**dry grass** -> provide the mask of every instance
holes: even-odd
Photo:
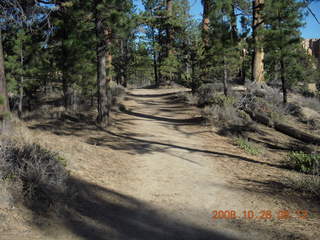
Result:
[[[10,190],[15,202],[21,202],[25,204],[29,207],[42,209],[47,208],[57,201],[60,195],[66,191],[66,182],[68,178],[68,173],[65,169],[65,160],[56,153],[48,150],[44,148],[40,145],[32,141],[32,137],[26,129],[21,126],[18,126],[12,136],[2,136],[0,143],[0,164],[1,186]]]
[[[202,115],[212,124],[214,124],[223,127],[231,125],[237,125],[241,126],[245,124],[245,120],[244,119],[240,117],[238,110],[231,105],[225,106],[222,107],[218,105],[213,105],[215,106],[209,106],[205,107],[202,111]]]
[[[319,199],[320,199],[320,173],[319,171],[318,175],[311,175],[301,174],[293,176],[288,179],[289,183],[292,187],[293,188],[300,192],[310,193]]]
[[[199,98],[197,95],[195,95],[188,91],[185,91],[181,92],[177,93],[177,94],[176,98],[180,101],[185,103],[189,105],[196,106],[198,104]]]
[[[298,103],[299,105],[303,107],[307,107],[314,110],[318,112],[320,112],[320,100],[316,97],[305,97],[299,94],[297,94],[296,96],[295,94],[293,101]]]

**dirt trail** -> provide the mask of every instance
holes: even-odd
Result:
[[[93,127],[60,125],[50,122],[34,122],[29,126],[40,139],[45,137],[51,141],[56,141],[56,148],[66,154],[66,148],[71,149],[69,167],[72,171],[73,181],[82,189],[73,205],[68,205],[68,211],[60,214],[69,217],[36,229],[41,234],[46,233],[46,239],[146,239],[151,240],[170,239],[201,239],[206,240],[217,239],[315,239],[317,220],[312,219],[308,220],[295,219],[279,221],[275,216],[277,211],[286,209],[301,210],[307,205],[301,201],[285,198],[272,186],[268,192],[262,184],[264,177],[282,176],[286,171],[264,159],[252,158],[235,146],[229,138],[220,136],[199,123],[200,119],[196,109],[177,102],[172,93],[182,90],[162,90],[140,89],[130,91],[124,103],[126,109],[116,115],[113,125],[106,131],[97,130]],[[247,220],[240,218],[232,220],[212,220],[213,210],[236,210],[238,217],[242,216],[244,210],[253,210],[258,216],[262,210],[271,210],[274,215],[272,220],[251,219]]]

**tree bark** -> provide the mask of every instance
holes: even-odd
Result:
[[[283,103],[286,104],[287,104],[288,100],[287,99],[287,85],[285,77],[285,66],[283,57],[281,57],[280,62],[280,69],[281,79],[283,94]]]
[[[108,42],[106,38],[108,31],[103,24],[103,22],[96,8],[95,24],[97,40],[97,77],[98,99],[98,110],[97,123],[104,127],[108,126],[109,120],[109,109],[107,93],[107,85],[108,83],[107,76],[111,75],[106,71],[107,63],[107,54]],[[110,60],[108,58],[108,63]]]
[[[151,27],[152,34],[153,48],[153,65],[154,71],[155,85],[158,86],[159,86],[158,68],[157,57],[157,53],[155,47],[156,49],[156,40],[154,27]]]
[[[173,52],[173,48],[172,44],[173,42],[173,37],[172,28],[171,24],[167,24],[166,33],[167,31],[167,57],[171,55]],[[167,0],[167,4],[166,8],[168,20],[169,22],[172,17],[173,13],[173,0]]]
[[[262,45],[262,42],[263,38],[261,33],[261,29],[262,31],[264,27],[264,21],[263,17],[262,12],[264,5],[264,0],[253,0],[252,2],[253,14],[253,25],[252,23],[253,35],[254,49],[252,65],[252,80],[258,83],[262,83],[265,82],[264,73],[264,49]]]
[[[111,37],[112,39],[112,34],[111,29],[107,28],[106,28],[104,32],[104,36],[106,40],[106,83],[107,91],[109,90],[109,86],[111,81],[112,81],[112,70],[113,56],[111,50],[111,46],[112,42]]]
[[[125,74],[126,57],[125,50],[125,41],[127,40],[121,39],[120,42],[121,53],[121,57],[122,63],[120,65],[120,83],[123,87],[124,86],[126,85]]]
[[[2,44],[1,29],[0,30],[0,96],[2,99],[2,104],[0,104],[0,117],[3,119],[4,116],[10,111],[8,98],[7,91],[5,74],[4,61],[4,56]]]
[[[227,98],[228,95],[228,74],[227,65],[224,59],[224,75],[223,80],[224,94]]]
[[[19,96],[18,113],[18,117],[20,118],[22,117],[23,109],[23,101],[24,89],[23,91],[24,78],[23,73],[20,77],[19,92]],[[21,44],[20,55],[20,61],[21,67],[23,70],[24,65],[24,61],[23,48],[23,44]]]

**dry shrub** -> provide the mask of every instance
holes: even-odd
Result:
[[[193,105],[194,106],[198,104],[199,99],[198,95],[195,95],[190,92],[184,91],[183,92],[179,92],[177,95],[176,97],[175,95],[175,100],[178,100],[180,102],[186,103],[190,105]]]
[[[247,91],[237,103],[237,108],[246,111],[254,111],[269,117],[275,121],[282,121],[285,119],[286,115],[290,114],[290,106],[283,104],[282,99],[282,95],[279,90],[270,87],[265,84],[260,85],[258,84],[252,84],[247,87]]]
[[[307,107],[314,110],[318,112],[320,112],[320,100],[316,97],[305,97],[301,95],[296,95],[294,100],[301,106],[303,107]]]
[[[217,92],[216,86],[213,84],[204,84],[197,90],[198,100],[198,105],[201,107],[205,106],[210,105],[210,103],[212,99],[215,95]]]
[[[48,207],[53,204],[66,189],[66,181],[68,177],[68,174],[64,167],[65,161],[55,153],[47,150],[36,144],[29,144],[24,142],[20,142],[10,139],[1,139],[0,144],[0,169],[1,181],[10,182],[15,190],[14,196],[16,201],[22,200],[28,206],[36,208]]]
[[[110,85],[110,94],[112,106],[117,105],[123,98],[125,94],[125,88],[122,86],[112,82]]]
[[[289,180],[289,184],[293,187],[292,188],[296,189],[300,192],[305,192],[313,194],[315,196],[320,199],[320,172],[318,172],[317,175],[312,175],[300,174],[294,177],[291,177],[287,180]]]
[[[287,157],[286,161],[290,167],[295,169],[300,172],[288,178],[290,184],[292,188],[296,189],[301,192],[311,193],[320,199],[320,154],[316,151],[311,146],[310,149],[305,149],[306,151],[290,152]]]
[[[235,125],[242,126],[246,124],[248,120],[242,117],[241,118],[241,113],[234,107],[231,105],[220,106],[218,105],[214,105],[212,106],[208,106],[203,109],[202,114],[210,123],[215,124],[222,127],[226,127],[231,125]]]

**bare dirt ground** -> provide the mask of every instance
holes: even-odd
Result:
[[[82,122],[43,120],[36,120],[27,123],[32,135],[43,145],[60,153],[68,160],[68,168],[71,172],[71,184],[76,186],[72,200],[66,200],[65,206],[55,208],[55,213],[40,218],[33,212],[25,210],[24,218],[20,219],[16,209],[6,210],[10,218],[2,228],[0,239],[92,239],[96,240],[109,239],[140,239],[153,240],[168,239],[179,240],[190,239],[207,240],[260,239],[319,239],[320,208],[317,204],[292,191],[285,183],[285,177],[295,175],[272,158],[276,152],[257,157],[251,157],[234,145],[231,139],[218,135],[216,130],[202,124],[197,109],[176,101],[172,96],[183,89],[158,90],[148,89],[138,89],[129,91],[124,103],[125,109],[114,116],[113,125],[107,130],[101,130],[89,122]],[[212,219],[214,210],[233,210],[237,212],[238,219]],[[294,218],[283,220],[277,219],[277,211],[289,210]],[[298,219],[294,213],[298,210],[306,210],[310,213],[308,219]],[[273,214],[272,219],[258,219],[262,211],[269,211]],[[243,218],[243,210],[255,212],[255,217],[249,220]],[[265,132],[265,140],[276,138],[271,144],[275,144],[282,136],[272,135]],[[6,214],[3,210],[0,217]]]

